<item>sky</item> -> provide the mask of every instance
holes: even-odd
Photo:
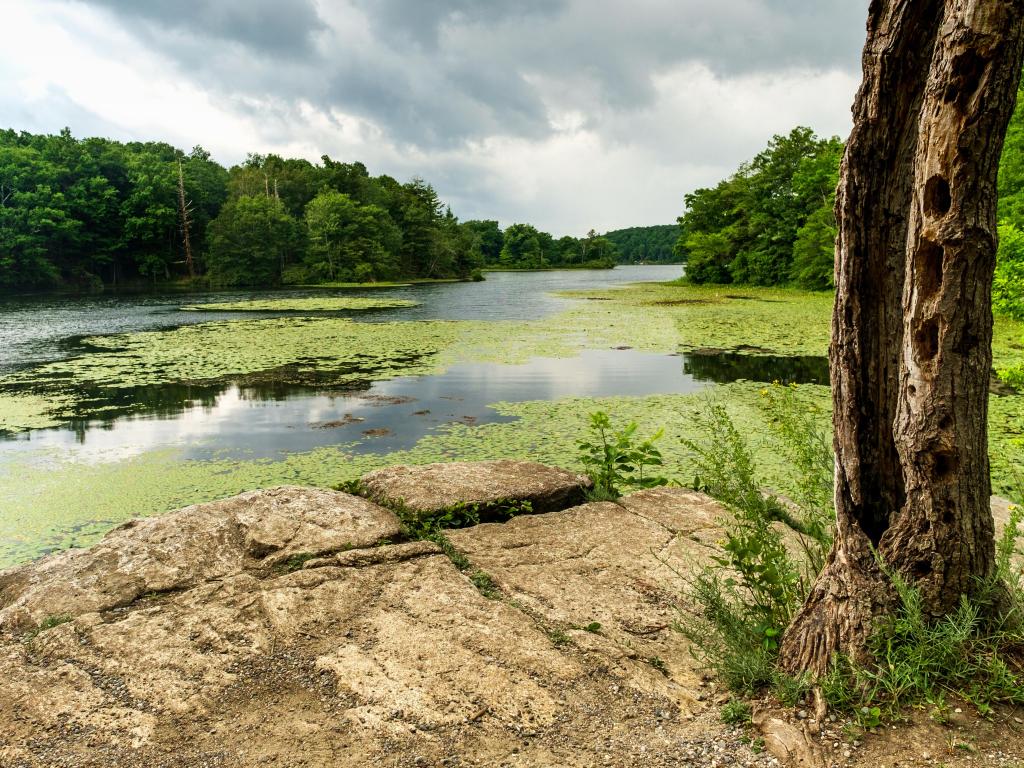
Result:
[[[532,223],[556,236],[672,222],[682,211],[686,192],[718,182],[763,148],[771,136],[805,124],[824,136],[847,136],[869,0],[173,0],[0,0],[5,42],[0,48],[0,126],[47,134],[68,126],[74,135],[164,141],[186,149],[202,144],[223,165],[238,163],[250,152],[363,162],[373,174],[426,178],[460,218]]]

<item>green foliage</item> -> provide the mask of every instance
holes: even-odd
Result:
[[[53,628],[72,621],[73,617],[67,614],[56,614],[45,617],[34,629],[25,634],[24,641],[29,642],[35,639],[41,634]]]
[[[597,633],[601,631],[602,625],[598,622],[591,622],[583,627],[584,630],[591,633]]]
[[[676,253],[687,253],[687,278],[694,283],[745,283],[757,285],[778,285],[794,278],[807,287],[827,287],[831,261],[827,247],[830,237],[828,214],[837,180],[842,144],[838,138],[820,139],[808,128],[798,127],[786,136],[774,136],[767,148],[716,187],[698,190],[686,196],[686,212],[678,219],[682,230]]]
[[[720,718],[723,723],[730,725],[742,725],[750,723],[752,714],[752,709],[750,704],[740,699],[734,699],[723,705],[720,711]]]
[[[1002,221],[998,227],[999,245],[992,294],[993,311],[1018,320],[1024,319],[1024,227],[1024,222],[1019,226],[1009,221]]]
[[[790,275],[793,282],[800,287],[812,290],[826,290],[834,287],[834,258],[837,227],[834,213],[831,205],[827,203],[809,215],[803,226],[798,229],[793,247],[793,257]]]
[[[483,571],[479,570],[475,570],[470,574],[469,578],[471,582],[486,599],[497,599],[501,597],[501,591],[490,575]]]
[[[305,211],[305,218],[308,240],[304,261],[308,276],[315,281],[354,281],[365,282],[390,279],[398,276],[399,270],[398,258],[403,235],[384,209],[375,205],[361,205],[345,193],[325,189],[307,204]]]
[[[669,674],[668,668],[664,660],[658,656],[651,656],[646,659],[646,662],[653,668],[663,675],[668,676]]]
[[[897,717],[901,709],[918,702],[941,704],[947,695],[961,697],[975,705],[981,714],[988,714],[995,703],[1024,704],[1024,637],[1018,624],[1000,622],[993,624],[992,617],[998,615],[994,602],[1002,591],[993,584],[973,601],[964,596],[955,611],[934,621],[926,614],[921,596],[897,572],[885,569],[898,594],[899,606],[894,613],[878,621],[867,647],[875,662],[869,666],[854,665],[847,659],[838,659],[822,682],[822,691],[830,705],[837,710],[855,712],[862,727],[874,727],[883,720]]]
[[[294,554],[278,565],[276,570],[280,573],[285,574],[294,572],[302,569],[305,564],[317,556],[313,553],[304,552]]]
[[[361,163],[339,163],[324,155],[321,166],[304,160],[254,154],[228,171],[199,146],[187,153],[163,143],[121,143],[100,139],[75,140],[67,129],[54,137],[0,130],[0,291],[64,287],[93,288],[130,282],[179,280],[188,275],[183,244],[183,219],[178,196],[178,167],[180,162],[187,204],[195,266],[209,271],[214,284],[268,286],[283,282],[372,281],[393,278],[465,278],[484,263],[482,247],[493,247],[493,240],[462,223],[442,204],[432,186],[417,178],[404,185],[387,176],[372,178]]]
[[[621,430],[614,430],[609,416],[602,411],[589,414],[591,439],[578,442],[580,460],[587,470],[594,485],[592,500],[613,500],[619,497],[624,488],[651,488],[667,484],[667,478],[657,475],[645,474],[645,469],[663,466],[662,453],[653,445],[664,433],[660,430],[646,440],[636,442],[634,436],[638,428],[637,423],[631,423]]]
[[[707,567],[690,580],[689,598],[694,610],[682,618],[679,627],[690,642],[696,658],[714,671],[729,689],[749,695],[772,684],[796,697],[793,685],[782,683],[774,667],[781,635],[802,603],[831,543],[827,509],[818,508],[827,482],[821,475],[831,474],[831,462],[821,455],[818,425],[810,415],[800,411],[799,403],[789,388],[763,391],[765,410],[801,478],[797,487],[804,489],[789,506],[763,491],[756,475],[752,451],[721,404],[709,404],[698,425],[703,437],[699,440],[684,440],[699,471],[694,485],[723,502],[731,512],[722,546],[725,555],[712,558],[718,567]],[[779,523],[790,526],[801,542],[806,556],[802,565],[787,551]]]
[[[302,250],[302,232],[296,220],[289,215],[279,200],[263,196],[239,197],[229,201],[210,224],[209,233],[210,249],[206,261],[213,284],[225,286],[246,285],[280,285],[283,266]]]
[[[679,238],[680,232],[678,225],[670,224],[621,229],[608,232],[602,235],[618,250],[618,263],[639,263],[643,264],[660,263],[673,263],[683,259],[674,252],[674,247]]]
[[[550,628],[547,632],[549,638],[555,647],[563,647],[571,643],[571,637],[563,630],[559,628]]]

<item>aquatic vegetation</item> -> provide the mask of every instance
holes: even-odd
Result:
[[[184,326],[168,331],[157,331],[87,338],[83,343],[88,351],[74,358],[53,362],[0,377],[0,425],[9,430],[33,428],[45,418],[50,425],[76,416],[90,416],[118,390],[172,384],[207,384],[222,380],[342,384],[438,371],[435,356],[461,339],[461,325],[443,321],[408,323],[359,323],[343,318],[282,317],[269,319],[229,321]]]
[[[437,373],[462,360],[519,364],[535,356],[572,357],[584,349],[624,346],[665,354],[687,349],[723,348],[751,354],[823,355],[827,347],[831,296],[792,290],[643,284],[616,290],[582,292],[569,310],[536,322],[438,321],[363,323],[336,317],[287,317],[210,322],[170,330],[89,338],[78,357],[0,376],[0,431],[52,426],[74,415],[103,413],[102,395],[178,382],[189,385],[226,380],[329,384],[350,387],[371,380]],[[697,469],[683,444],[708,401],[721,403],[739,429],[749,436],[764,484],[785,493],[799,482],[762,410],[761,384],[741,382],[716,386],[701,394],[587,398],[493,404],[496,413],[515,420],[488,424],[450,423],[406,450],[389,453],[364,452],[371,436],[357,453],[353,445],[336,445],[274,459],[187,461],[178,450],[153,450],[129,459],[91,464],[76,462],[63,453],[26,449],[0,458],[0,567],[49,550],[88,543],[127,517],[150,515],[256,488],[288,483],[331,487],[385,464],[524,457],[581,471],[576,447],[593,411],[606,411],[619,423],[637,422],[641,435],[665,428],[660,447],[666,477],[691,482]],[[1024,477],[1024,395],[993,396],[990,409],[990,442],[994,492],[1008,494],[1015,473]],[[1024,323],[998,319],[994,346],[997,366],[1024,363]],[[793,395],[828,429],[831,396],[826,386],[801,385]]]
[[[56,396],[46,397],[28,393],[14,393],[0,398],[0,431],[14,432],[58,426],[63,421],[55,414],[70,402],[68,398]]]
[[[180,307],[185,311],[252,312],[313,312],[388,309],[418,306],[418,302],[409,300],[355,297],[326,297],[316,297],[257,300],[191,305]]]
[[[665,284],[637,284],[623,288],[563,294],[574,298],[589,299],[567,314],[585,317],[604,333],[617,339],[632,338],[632,345],[638,348],[658,348],[666,337],[677,339],[679,349],[686,351],[709,349],[738,351],[753,354],[798,355],[824,355],[828,350],[832,294],[783,288],[760,288],[733,286],[705,286],[669,283]]]

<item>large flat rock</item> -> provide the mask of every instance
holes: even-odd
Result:
[[[101,542],[91,548],[61,552],[33,563],[0,572],[0,629],[30,626],[46,621],[128,605],[143,595],[179,590],[244,572],[286,566],[292,558],[300,559],[344,549],[367,547],[399,535],[401,525],[393,513],[354,495],[314,488],[283,487],[246,493],[229,499],[193,506],[163,516],[128,521],[110,532]]]
[[[722,536],[722,507],[702,494],[679,488],[659,488],[632,494],[615,503],[592,503],[541,516],[518,517],[504,524],[488,524],[448,532],[449,539],[478,568],[489,574],[509,598],[583,646],[605,655],[620,673],[632,677],[645,689],[670,698],[685,711],[697,711],[694,695],[701,691],[699,670],[680,635],[671,627],[678,618],[685,577],[709,560]],[[595,622],[601,626],[595,633],[584,629]]]
[[[367,474],[361,480],[369,498],[382,504],[400,505],[414,512],[430,514],[461,504],[477,505],[483,519],[508,501],[529,501],[535,514],[563,509],[582,502],[591,483],[586,476],[533,462],[506,460],[476,462],[459,462],[387,467]]]
[[[703,534],[714,515],[704,502],[687,512],[682,501],[662,502],[645,517],[614,504],[590,505],[547,517],[523,517],[509,526],[483,526],[475,539],[460,531],[460,541],[499,575],[508,594],[490,600],[429,541],[349,548],[341,543],[368,544],[390,530],[386,515],[360,538],[341,525],[326,542],[294,518],[288,526],[276,521],[282,504],[254,505],[251,497],[222,503],[251,510],[245,532],[206,521],[211,539],[235,554],[214,558],[218,546],[184,548],[191,574],[161,577],[175,588],[111,608],[109,599],[80,605],[69,620],[37,632],[0,628],[0,765],[19,766],[351,766],[597,766],[771,765],[719,724],[714,710],[701,711],[642,656],[656,651],[671,659],[669,639],[645,640],[671,620],[674,586],[647,555],[652,546],[671,555],[673,538]],[[115,543],[126,546],[132,562],[154,560],[128,531],[64,562],[53,559],[24,567],[18,578],[37,587],[66,568],[85,584],[120,573]],[[291,570],[264,567],[269,552],[308,551],[329,543],[334,549]],[[559,571],[582,603],[574,608],[556,594],[554,570],[565,556],[579,561]],[[164,531],[164,542],[173,539],[175,526],[195,541],[200,523],[191,509]],[[598,635],[562,628],[583,618],[604,620],[609,628]],[[605,608],[582,590],[588,574],[601,598],[618,599],[624,604]],[[514,566],[516,547],[542,585],[515,584],[529,573]],[[296,500],[299,488],[276,492]]]

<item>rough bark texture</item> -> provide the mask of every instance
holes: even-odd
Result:
[[[875,617],[892,609],[894,592],[878,566],[872,548],[920,590],[930,611],[940,616],[972,589],[975,577],[990,575],[993,559],[986,425],[991,333],[990,293],[995,253],[995,182],[1002,141],[1013,106],[1021,66],[1023,2],[1016,0],[877,0],[871,3],[863,62],[864,80],[854,105],[854,128],[847,145],[837,199],[836,301],[830,357],[835,417],[837,537],[833,551],[808,600],[784,638],[783,661],[789,670],[822,672],[837,651],[861,657]]]

